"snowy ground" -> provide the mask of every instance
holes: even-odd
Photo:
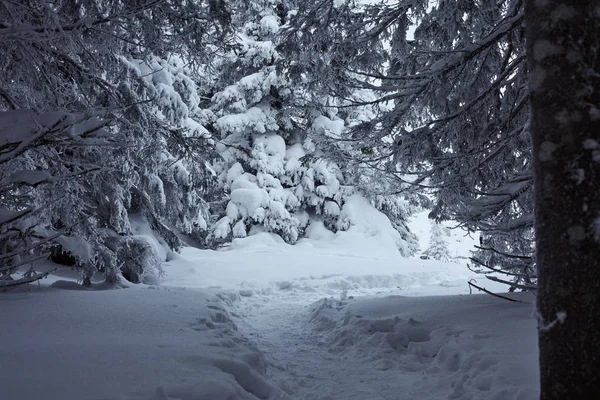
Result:
[[[380,237],[359,232],[333,237],[317,231],[312,238],[290,247],[267,233],[235,241],[229,249],[217,252],[188,249],[165,266],[167,275],[158,286],[132,285],[126,289],[106,289],[99,283],[91,290],[83,290],[73,282],[77,279],[68,270],[45,280],[42,285],[0,294],[0,372],[0,398],[10,400],[59,400],[110,399],[142,400],[331,399],[531,399],[537,398],[537,350],[533,298],[529,295],[513,295],[522,302],[512,303],[486,295],[468,294],[467,280],[473,277],[462,261],[453,263],[403,258],[386,248]],[[415,230],[427,229],[425,223],[417,223]],[[479,284],[496,289],[479,277]],[[453,240],[451,246],[466,246]]]

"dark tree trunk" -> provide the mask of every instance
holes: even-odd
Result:
[[[532,130],[534,162],[537,256],[539,275],[538,309],[540,314],[539,335],[541,390],[541,399],[583,399],[600,398],[600,60],[600,0],[526,0],[526,25],[530,91],[532,110]]]

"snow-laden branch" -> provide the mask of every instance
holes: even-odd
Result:
[[[0,279],[0,289],[3,289],[16,286],[34,282],[44,278],[56,270],[56,268],[49,271],[42,273],[34,273],[31,275],[18,279]]]
[[[165,0],[150,0],[140,6],[123,12],[100,18],[92,18],[86,17],[69,24],[39,27],[27,24],[12,25],[0,22],[0,37],[4,36],[4,40],[12,39],[24,36],[36,36],[42,39],[47,39],[48,35],[53,33],[62,35],[66,32],[89,28],[111,22],[121,22],[122,18],[128,17],[152,8]]]

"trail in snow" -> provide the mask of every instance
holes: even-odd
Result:
[[[239,298],[230,304],[239,333],[254,344],[266,362],[266,378],[294,400],[411,399],[430,400],[447,398],[469,400],[535,399],[536,395],[536,350],[535,325],[530,304],[505,308],[504,302],[485,296],[455,296],[468,292],[467,280],[479,277],[460,264],[400,257],[395,251],[379,251],[377,237],[362,237],[344,244],[304,240],[292,247],[270,234],[259,234],[242,240],[235,240],[228,250],[216,252],[188,249],[169,266],[170,274],[163,284],[177,286],[213,287],[237,291]],[[443,296],[447,297],[403,297],[399,296]],[[512,327],[507,332],[503,324]]]
[[[399,296],[399,289],[380,297],[339,299],[321,298],[318,294],[292,291],[248,298],[235,304],[240,331],[254,343],[267,360],[269,380],[295,400],[378,399],[519,399],[524,400],[537,398],[535,360],[535,322],[532,315],[531,297],[521,296],[526,303],[517,305],[501,302],[488,296],[466,296],[410,297]]]
[[[326,266],[321,255],[313,254],[310,267],[285,272],[289,279],[248,284],[248,276],[238,276],[240,284],[222,290],[187,287],[176,281],[193,282],[188,277],[206,271],[221,271],[225,280],[234,257],[254,266],[253,273],[264,263],[261,253],[237,253],[221,254],[222,264],[202,264],[196,259],[176,260],[181,277],[172,275],[164,287],[137,285],[124,290],[87,290],[64,277],[52,276],[41,289],[0,295],[0,319],[6,323],[0,333],[1,342],[12,344],[0,350],[0,385],[7,400],[316,400],[391,399],[532,400],[537,397],[536,334],[531,297],[516,305],[488,296],[402,297],[406,295],[452,294],[466,291],[465,279],[450,279],[455,273],[453,265],[404,260],[405,266],[391,261],[386,265],[374,263],[376,275],[361,275],[358,267],[347,264],[352,258],[343,258],[344,266]],[[269,263],[294,268],[302,265],[291,253],[271,254]],[[213,253],[197,252],[205,261]],[[311,274],[318,269],[326,273],[319,277]],[[354,274],[338,274],[344,268]]]
[[[321,335],[307,325],[310,315],[308,306],[310,302],[305,297],[289,297],[285,299],[263,298],[253,302],[238,307],[244,309],[243,318],[238,326],[251,339],[264,355],[269,365],[269,377],[275,385],[297,400],[380,399],[384,400],[399,399],[398,394],[410,391],[410,383],[418,373],[405,373],[401,376],[396,369],[377,368],[364,364],[360,358],[353,358],[331,351]]]

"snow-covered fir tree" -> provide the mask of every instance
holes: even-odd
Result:
[[[98,3],[93,1],[63,2],[49,6],[46,1],[34,0],[26,3],[2,2],[0,17],[2,63],[3,73],[0,95],[1,126],[0,221],[0,245],[3,249],[1,277],[4,285],[12,285],[12,275],[18,266],[46,256],[81,268],[83,281],[89,284],[95,272],[103,272],[108,281],[115,282],[122,273],[132,281],[153,280],[160,271],[161,243],[176,251],[181,245],[180,235],[194,235],[206,228],[207,207],[202,199],[212,191],[212,174],[206,163],[210,160],[211,144],[198,122],[198,89],[193,80],[202,72],[199,65],[210,50],[211,39],[222,31],[217,18],[186,22],[185,15],[211,15],[215,10],[203,2],[188,2],[185,8],[177,2],[151,2],[136,4],[115,0]],[[130,220],[138,214],[157,236],[136,235]],[[193,56],[197,64],[189,64]],[[39,276],[31,272],[31,280]]]
[[[291,244],[303,235],[311,220],[322,221],[327,228],[333,231],[348,229],[347,222],[341,223],[339,219],[344,203],[349,196],[364,189],[357,180],[360,175],[345,159],[334,155],[335,143],[343,140],[348,120],[335,107],[316,103],[309,90],[311,84],[293,85],[288,76],[285,61],[276,46],[282,38],[279,34],[285,21],[292,13],[286,13],[284,3],[276,1],[253,2],[232,18],[232,26],[239,26],[237,49],[222,60],[222,75],[218,81],[225,87],[214,95],[211,110],[214,116],[212,126],[223,161],[213,166],[228,195],[221,209],[220,217],[208,238],[210,243],[217,244],[261,230],[276,233]],[[405,242],[398,247],[407,256],[414,252],[417,241],[406,225],[410,208],[399,197],[389,198],[364,191],[374,205],[390,216]]]
[[[444,261],[449,261],[451,256],[448,246],[448,241],[447,239],[448,235],[444,226],[436,221],[431,221],[431,226],[429,242],[429,247],[426,252],[429,257],[433,259]]]

